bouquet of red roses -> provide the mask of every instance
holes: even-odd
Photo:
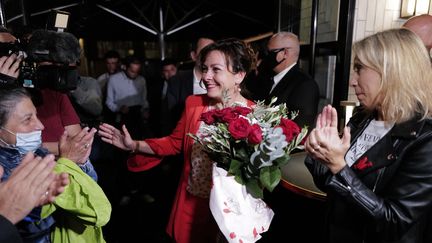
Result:
[[[289,160],[291,151],[298,147],[307,133],[307,127],[301,128],[292,120],[297,116],[298,112],[288,112],[285,104],[274,106],[273,105],[277,98],[274,98],[269,105],[265,105],[263,101],[258,102],[253,108],[238,106],[228,107],[218,110],[211,110],[202,114],[201,119],[205,123],[203,129],[203,135],[199,137],[192,134],[188,134],[195,140],[203,145],[204,149],[212,160],[216,162],[218,167],[221,167],[228,171],[228,175],[233,175],[238,183],[246,186],[247,192],[256,198],[262,198],[264,187],[271,192],[279,182],[281,178],[281,172],[280,167],[286,164]]]

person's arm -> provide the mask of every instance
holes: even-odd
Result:
[[[101,137],[104,142],[111,144],[125,151],[138,152],[154,155],[153,151],[148,145],[145,141],[136,141],[132,139],[125,125],[122,126],[122,131],[107,123],[102,123],[99,127],[98,133]]]
[[[143,76],[142,92],[141,90],[142,99],[141,103],[142,109],[147,110],[149,109],[149,105],[147,97],[147,84],[145,79]]]
[[[113,112],[118,112],[119,108],[115,102],[115,90],[113,78],[112,76],[108,79],[107,84],[106,103],[107,107]]]

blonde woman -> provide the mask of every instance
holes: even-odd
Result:
[[[311,173],[317,186],[327,192],[329,205],[327,229],[329,242],[430,242],[431,232],[426,230],[428,218],[432,215],[432,86],[432,70],[429,56],[421,40],[412,32],[407,29],[393,29],[374,34],[354,44],[354,72],[351,83],[363,110],[354,115],[340,138],[338,132],[338,119],[336,111],[333,107],[327,105],[318,116],[316,125],[305,144],[308,155],[305,162]]]

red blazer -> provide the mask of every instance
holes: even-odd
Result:
[[[218,230],[216,225],[214,229],[208,229],[208,227],[198,227],[211,221],[215,226],[209,207],[209,200],[194,196],[187,192],[186,188],[191,167],[190,162],[192,145],[194,141],[191,137],[187,135],[189,133],[196,134],[199,128],[201,114],[206,111],[209,104],[209,98],[205,95],[193,95],[186,98],[185,108],[181,118],[172,134],[165,137],[145,140],[153,150],[157,156],[152,156],[141,154],[137,154],[128,159],[128,168],[132,171],[140,171],[147,170],[159,164],[163,156],[178,154],[183,150],[184,154],[184,164],[172,210],[167,228],[167,233],[179,243],[199,242],[203,239],[197,236],[201,234],[206,234],[202,231]],[[248,106],[254,105],[252,101],[248,101]]]

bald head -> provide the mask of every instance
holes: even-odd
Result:
[[[409,19],[404,23],[403,27],[410,29],[412,31],[418,35],[422,40],[428,50],[430,51],[432,47],[432,16],[427,14],[422,14],[424,15],[415,16]]]
[[[298,61],[300,49],[300,45],[298,37],[294,34],[290,32],[278,32],[271,37],[267,44],[268,51],[280,50],[280,52],[276,53],[276,61],[280,63],[272,70],[277,73],[290,66]],[[283,50],[280,48],[284,48]]]

